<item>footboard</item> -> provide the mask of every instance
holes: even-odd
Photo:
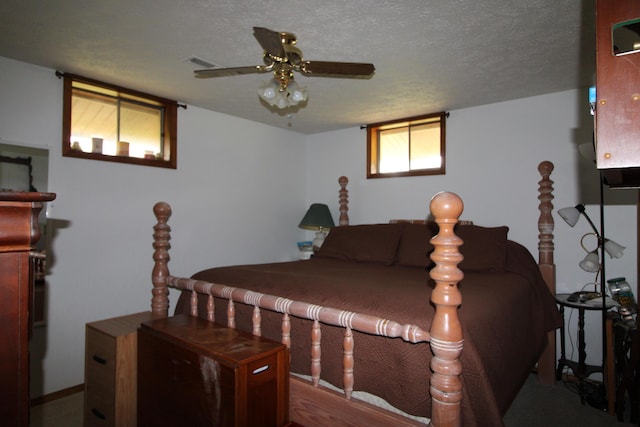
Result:
[[[168,271],[170,228],[167,223],[171,213],[170,205],[160,202],[153,207],[158,222],[154,228],[154,255],[152,311],[155,317],[166,317],[168,313],[168,287],[191,292],[191,315],[198,316],[198,295],[205,295],[207,299],[206,318],[211,321],[216,320],[214,298],[226,299],[226,322],[229,327],[235,327],[235,304],[240,303],[253,307],[252,324],[254,335],[261,335],[262,309],[281,314],[281,340],[286,346],[291,346],[290,323],[292,316],[312,321],[311,338],[311,379],[307,381],[292,377],[290,413],[291,420],[302,425],[375,425],[386,426],[411,425],[416,426],[424,424],[351,399],[354,383],[353,331],[402,340],[412,343],[429,342],[432,349],[430,391],[432,410],[431,425],[438,427],[460,426],[462,392],[460,355],[463,347],[463,337],[457,311],[461,303],[461,296],[457,284],[464,276],[457,266],[462,259],[459,248],[463,241],[452,232],[464,207],[461,200],[456,194],[444,192],[432,197],[430,208],[440,231],[431,241],[435,249],[430,256],[436,265],[429,274],[436,284],[430,301],[435,305],[435,313],[429,333],[416,325],[399,323],[389,319],[327,307],[225,285],[172,276]],[[343,393],[328,391],[320,386],[321,360],[320,346],[322,324],[341,327],[344,331],[343,345]]]

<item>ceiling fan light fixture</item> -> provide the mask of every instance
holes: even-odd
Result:
[[[258,88],[258,93],[261,99],[270,104],[274,101],[279,91],[280,85],[276,80],[272,79],[272,80],[267,81],[262,85]]]
[[[279,92],[277,97],[275,106],[279,108],[280,109],[284,109],[291,105],[288,101],[289,101],[287,94],[283,92]]]
[[[259,97],[269,105],[280,109],[284,109],[290,107],[295,106],[302,102],[306,101],[308,97],[307,89],[304,87],[300,87],[293,79],[289,79],[284,86],[279,80],[275,79],[275,78],[265,82],[259,87],[258,92]]]
[[[290,96],[291,100],[297,104],[298,103],[306,101],[308,97],[308,95],[306,87],[300,87],[295,81],[291,80],[287,88]]]
[[[351,78],[371,78],[375,69],[374,64],[364,63],[324,61],[309,61],[303,59],[302,51],[295,46],[297,42],[295,34],[285,32],[277,32],[261,27],[253,27],[255,37],[263,49],[263,65],[222,68],[207,68],[195,71],[195,76],[199,78],[206,78],[269,72],[273,72],[274,78],[262,84],[258,89],[259,98],[270,106],[283,109],[307,102],[308,94],[306,87],[300,87],[293,79],[294,71],[307,76],[321,76]],[[207,61],[192,56],[187,61],[199,65],[206,65]]]

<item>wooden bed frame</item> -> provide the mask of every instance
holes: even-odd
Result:
[[[192,291],[191,314],[197,316],[197,294],[208,295],[207,318],[213,322],[215,316],[213,298],[218,297],[228,300],[227,311],[227,326],[235,327],[234,301],[253,306],[253,334],[260,335],[261,309],[282,313],[282,342],[290,346],[290,315],[314,321],[311,333],[312,353],[311,382],[291,375],[289,414],[290,421],[305,426],[422,426],[426,424],[380,408],[351,397],[353,385],[353,330],[383,336],[398,338],[414,343],[429,341],[432,352],[430,392],[432,404],[431,425],[437,427],[452,427],[461,425],[462,382],[460,376],[462,369],[460,355],[463,350],[463,334],[457,311],[462,301],[458,285],[464,274],[457,266],[463,258],[458,249],[462,243],[453,230],[463,210],[463,202],[457,195],[447,192],[435,194],[430,203],[431,213],[439,227],[439,233],[431,241],[434,247],[431,258],[436,264],[429,274],[436,284],[430,301],[435,305],[435,313],[430,332],[425,331],[414,325],[397,323],[391,320],[301,302],[227,286],[171,276],[168,269],[170,229],[167,223],[171,213],[171,206],[161,201],[153,207],[158,222],[154,227],[154,266],[152,274],[153,286],[151,308],[154,317],[168,317],[168,287]],[[555,267],[553,259],[553,235],[554,223],[552,215],[553,183],[549,178],[553,168],[552,162],[544,161],[537,168],[542,177],[539,183],[539,268],[551,292],[555,295]],[[322,323],[341,327],[345,329],[343,345],[344,389],[341,394],[319,385],[320,359],[320,327]],[[549,333],[549,344],[538,364],[538,375],[542,382],[553,383],[555,372],[555,331]],[[340,225],[348,225],[348,178],[339,177]]]

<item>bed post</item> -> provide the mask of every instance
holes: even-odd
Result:
[[[348,178],[345,176],[341,176],[338,181],[340,186],[339,195],[339,210],[340,214],[339,219],[339,226],[345,226],[349,225],[348,206],[348,191],[346,187],[348,183]]]
[[[553,198],[553,181],[549,178],[554,168],[553,162],[547,161],[543,161],[538,166],[538,170],[542,178],[539,182],[539,208],[540,214],[538,222],[539,238],[538,248],[539,252],[539,268],[544,279],[552,295],[555,295],[556,289],[556,268],[554,262],[554,243],[553,239],[554,221],[552,214],[553,206],[552,202]],[[556,330],[549,332],[547,339],[547,347],[538,362],[538,378],[540,382],[547,384],[553,384],[555,380],[556,346]]]
[[[152,281],[153,287],[151,305],[152,315],[155,317],[168,317],[168,288],[166,283],[166,279],[169,275],[169,271],[167,265],[170,258],[168,250],[170,249],[170,227],[167,222],[171,215],[171,207],[166,202],[159,202],[154,205],[153,211],[158,223],[154,226],[153,243],[154,252],[153,256],[154,262],[154,267],[152,271]]]
[[[452,231],[463,210],[463,202],[455,193],[441,192],[432,197],[430,209],[439,227],[439,233],[430,240],[435,249],[429,257],[437,264],[430,272],[430,276],[435,282],[435,288],[430,299],[435,306],[435,313],[430,332],[430,344],[434,356],[431,362],[432,373],[430,384],[432,403],[432,424],[436,427],[457,427],[461,425],[462,382],[460,376],[462,369],[459,357],[463,347],[462,329],[458,316],[458,308],[462,302],[458,284],[463,277],[463,272],[457,267],[463,258],[459,250],[462,240]]]

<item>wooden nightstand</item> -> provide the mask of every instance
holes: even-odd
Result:
[[[138,425],[143,426],[207,426],[211,425],[229,427],[279,427],[288,426],[289,374],[289,351],[284,344],[225,327],[196,317],[181,315],[144,322],[138,333]]]
[[[85,368],[85,402],[84,423],[85,427],[93,426],[136,427],[137,371],[137,329],[142,322],[152,319],[151,312],[143,312],[110,319],[88,323],[86,327]]]

